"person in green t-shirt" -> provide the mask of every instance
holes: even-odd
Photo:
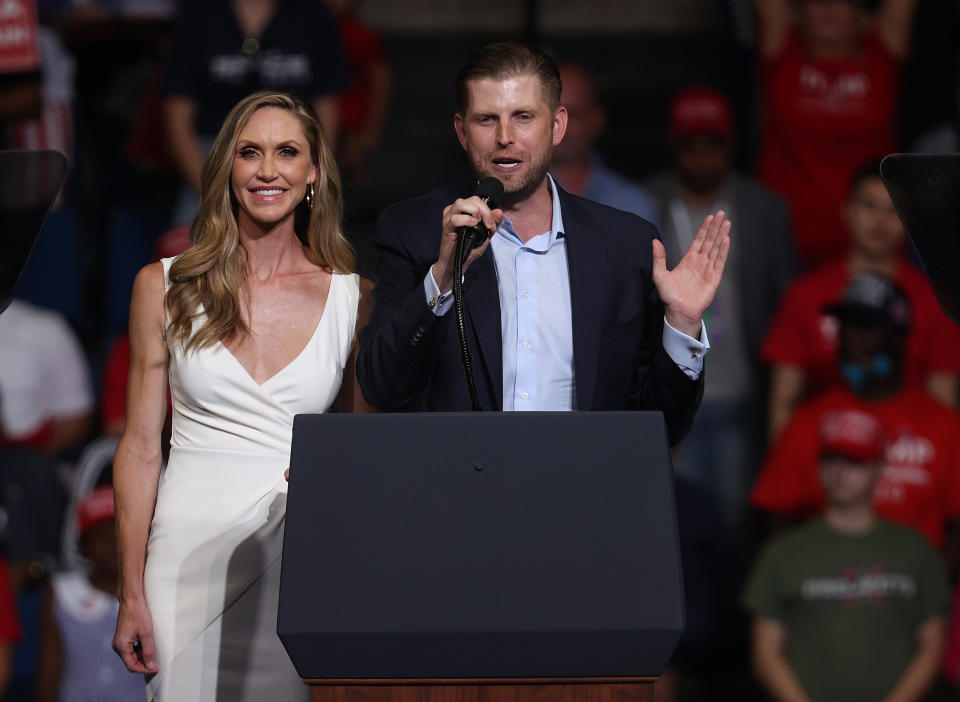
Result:
[[[822,517],[776,536],[760,554],[748,579],[741,602],[752,616],[752,668],[762,687],[778,702],[903,702],[919,700],[935,681],[944,639],[945,613],[949,605],[947,578],[939,556],[920,534],[876,517],[871,505],[871,494],[884,468],[885,438],[880,423],[866,411],[844,410],[825,414],[820,429],[820,477],[828,506]]]

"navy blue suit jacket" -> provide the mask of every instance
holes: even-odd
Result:
[[[664,411],[671,442],[677,443],[689,430],[703,390],[703,372],[696,382],[685,376],[662,348],[663,307],[652,281],[651,239],[659,235],[653,225],[638,217],[559,191],[566,240],[572,312],[576,410],[616,410],[639,409]],[[388,207],[379,217],[375,242],[380,254],[374,272],[373,307],[366,327],[361,331],[357,378],[368,402],[381,411],[466,411],[470,407],[462,367],[453,310],[438,318],[427,306],[422,281],[439,254],[441,211],[459,196],[453,189],[444,189]],[[481,407],[502,410],[502,360],[499,294],[493,254],[489,249],[466,270],[464,285],[465,323],[471,349]]]

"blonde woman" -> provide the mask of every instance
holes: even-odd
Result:
[[[192,246],[178,257],[149,265],[138,274],[130,307],[131,364],[126,427],[114,459],[120,568],[120,608],[114,647],[131,671],[147,674],[147,700],[295,700],[309,697],[275,633],[280,563],[292,421],[296,413],[325,411],[338,401],[340,411],[353,411],[358,402],[352,362],[359,294],[352,252],[341,231],[341,190],[336,165],[315,114],[301,101],[283,93],[259,92],[244,99],[230,112],[203,167],[201,209],[191,229]],[[160,436],[170,387],[174,414],[169,462],[158,490],[161,461]]]

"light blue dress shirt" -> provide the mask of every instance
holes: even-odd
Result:
[[[496,268],[500,298],[503,363],[503,410],[572,410],[575,406],[575,384],[573,361],[572,317],[566,245],[563,223],[556,188],[552,187],[553,205],[551,229],[524,243],[515,231],[509,218],[505,218],[491,242]]]
[[[575,408],[575,383],[573,359],[572,316],[566,246],[560,202],[552,177],[547,176],[553,203],[551,229],[524,243],[506,216],[490,242],[495,262],[500,299],[503,366],[503,410],[569,411]],[[705,327],[701,330],[701,339],[697,340],[673,328],[664,321],[663,344],[668,354],[689,377],[696,379],[702,370],[703,356],[709,348]],[[452,306],[452,296],[449,291],[442,295],[430,269],[424,280],[424,291],[428,304],[438,316],[446,314]]]

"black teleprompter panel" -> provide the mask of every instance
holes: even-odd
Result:
[[[960,154],[891,154],[881,162],[881,175],[899,216],[907,231],[943,311],[956,323],[960,323]]]
[[[48,213],[65,180],[68,164],[66,156],[59,151],[49,150],[34,151],[0,151],[0,313],[6,308],[14,296],[17,285],[30,257]]]

